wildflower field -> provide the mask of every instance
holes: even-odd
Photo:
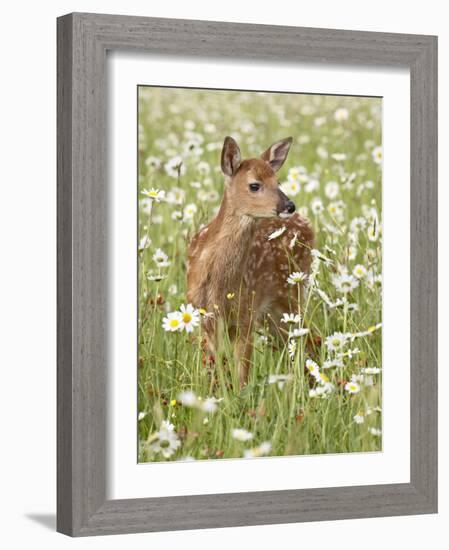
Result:
[[[382,447],[382,363],[381,359],[382,271],[382,198],[381,99],[373,98],[139,87],[139,211],[138,274],[139,278],[138,361],[138,410],[139,462],[380,451]],[[200,317],[215,313],[196,309],[186,301],[186,261],[188,244],[193,235],[217,213],[223,190],[220,156],[224,138],[229,134],[238,142],[244,158],[259,156],[273,142],[292,135],[293,144],[286,162],[278,174],[283,192],[294,201],[298,212],[311,221],[317,236],[311,275],[306,279],[307,293],[303,311],[286,311],[281,318],[289,337],[285,344],[274,341],[261,325],[254,335],[254,350],[248,385],[240,389],[231,342],[224,342],[222,351],[214,359],[205,352]],[[303,273],[290,273],[288,283],[294,285],[300,284]]]

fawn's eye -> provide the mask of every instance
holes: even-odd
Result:
[[[261,188],[261,184],[259,183],[253,183],[249,184],[249,187],[252,192],[256,192]]]

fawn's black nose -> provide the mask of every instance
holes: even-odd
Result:
[[[286,211],[290,214],[294,213],[295,211],[295,205],[293,201],[289,200],[286,207]]]

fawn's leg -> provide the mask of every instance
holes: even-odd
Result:
[[[217,351],[217,324],[215,319],[207,319],[203,321],[203,333],[205,337],[206,343],[206,349],[210,356],[214,358],[214,361]]]
[[[239,380],[241,388],[247,384],[251,362],[253,347],[253,327],[251,321],[242,326],[241,331],[237,337],[236,346],[236,360],[238,367]]]

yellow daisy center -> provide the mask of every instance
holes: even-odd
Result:
[[[190,313],[186,312],[184,312],[182,318],[184,323],[189,323],[192,319],[192,317]]]
[[[169,324],[171,328],[177,328],[179,325],[179,320],[175,318],[169,321]]]

